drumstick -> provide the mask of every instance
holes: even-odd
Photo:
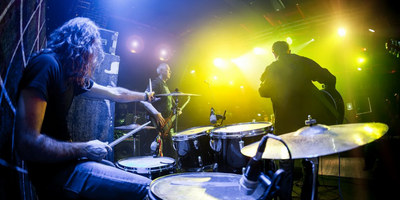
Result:
[[[135,133],[139,131],[144,127],[148,125],[148,124],[152,122],[150,121],[148,121],[148,122],[138,127],[121,137],[110,143],[109,146],[112,147],[116,145],[124,140]]]
[[[151,78],[149,78],[149,89],[150,91],[148,92],[152,93],[152,85]]]

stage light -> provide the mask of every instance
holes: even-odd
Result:
[[[253,50],[254,54],[259,55],[260,55],[265,53],[265,50],[263,48],[255,47]],[[232,62],[234,62],[233,60]]]
[[[369,30],[369,31],[374,33],[375,31],[376,30],[370,29]]]
[[[216,80],[219,78],[216,76],[213,77],[215,81]]]
[[[156,51],[156,55],[159,59],[159,60],[163,61],[167,61],[171,58],[172,54],[172,50],[168,47],[170,46],[164,45],[159,45],[158,47],[157,45]]]
[[[360,71],[363,69],[360,68],[356,68]]]
[[[226,61],[220,58],[215,58],[213,62],[216,67],[221,68],[226,68],[227,66],[227,65]]]
[[[240,86],[241,89],[245,88],[243,87],[245,86]]]
[[[144,48],[144,43],[142,39],[138,36],[132,36],[128,38],[127,47],[128,48],[130,52],[135,53],[140,53]]]
[[[286,41],[290,46],[293,42],[291,37],[287,37],[286,40]]]
[[[313,39],[315,38],[311,39],[311,42],[316,41]]]
[[[192,70],[191,73],[194,74],[195,72],[195,70]]]
[[[344,37],[346,33],[346,30],[342,28],[341,27],[338,31],[339,36]]]
[[[232,85],[235,83],[232,81],[230,81],[229,84]]]
[[[360,63],[360,64],[365,62],[365,59],[363,58],[358,58],[358,63]]]

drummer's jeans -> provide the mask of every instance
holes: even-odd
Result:
[[[93,161],[83,161],[77,163],[74,169],[67,173],[61,172],[51,179],[50,183],[46,184],[45,188],[39,187],[37,191],[39,197],[44,196],[50,199],[53,198],[61,199],[65,198],[72,199],[92,199],[101,200],[116,199],[121,200],[144,199],[148,193],[148,190],[151,180],[143,176],[121,170],[112,166],[107,165]]]

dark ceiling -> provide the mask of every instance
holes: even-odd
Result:
[[[215,42],[224,38],[224,42],[237,42],[253,40],[263,36],[276,29],[291,29],[292,32],[307,28],[311,25],[329,23],[333,20],[352,17],[361,19],[364,27],[369,26],[384,30],[386,34],[394,35],[399,34],[400,20],[398,13],[400,6],[399,1],[393,0],[268,0],[141,0],[116,0],[112,1],[96,0],[77,0],[73,1],[59,0],[49,0],[49,15],[50,21],[59,24],[59,18],[64,21],[74,15],[92,11],[96,9],[100,9],[105,12],[111,21],[116,20],[123,21],[126,26],[146,29],[182,40],[190,44],[195,44],[200,42],[192,39],[199,35],[204,38],[208,38],[216,46]],[[88,9],[83,11],[79,7],[84,7]]]

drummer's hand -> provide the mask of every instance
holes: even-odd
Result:
[[[156,93],[152,92],[146,92],[147,98],[147,100],[145,101],[149,102],[153,102],[155,99],[154,94]]]
[[[156,119],[157,123],[160,127],[164,127],[165,123],[165,119],[162,117],[161,113],[157,113],[159,114],[154,115],[155,119]]]
[[[112,149],[108,144],[108,142],[102,142],[98,140],[92,140],[88,142],[86,142],[86,146],[83,149],[84,153],[83,153],[88,159],[93,160],[99,162],[110,152],[112,151]]]

